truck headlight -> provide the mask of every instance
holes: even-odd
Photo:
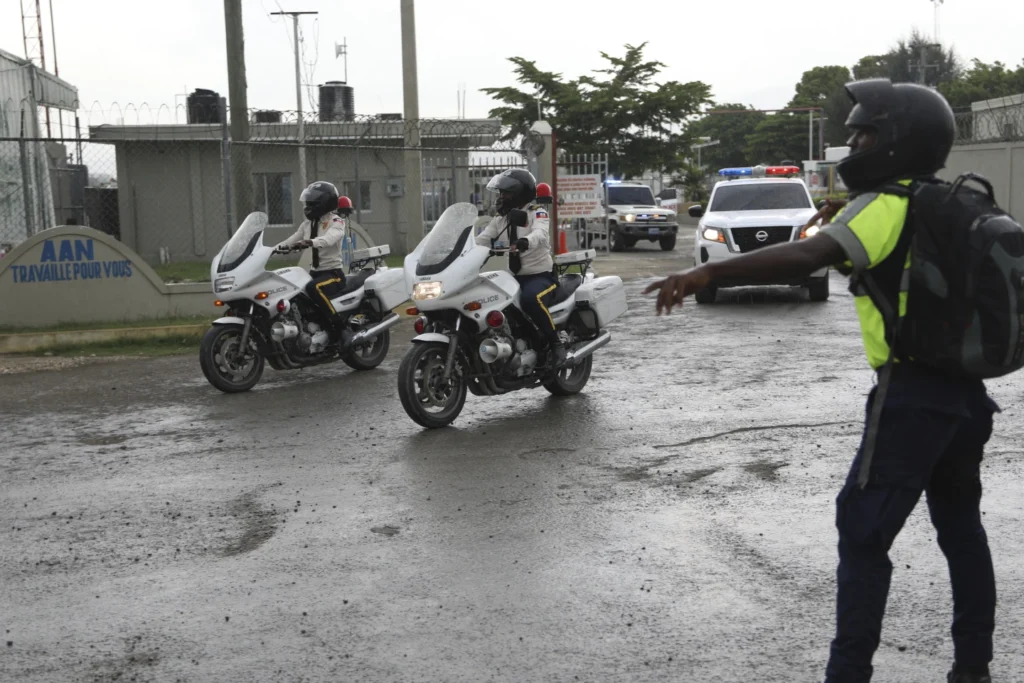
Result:
[[[637,217],[633,214],[625,214],[622,219],[626,222],[635,222],[636,218]]]
[[[419,282],[414,285],[412,296],[413,300],[426,300],[438,298],[441,294],[442,288],[442,282],[432,281],[434,282]]]
[[[714,228],[705,228],[702,233],[703,239],[714,242],[722,243],[726,242],[724,234],[721,230]]]
[[[800,237],[802,239],[812,237],[820,232],[820,227],[816,225],[812,225],[801,231]]]

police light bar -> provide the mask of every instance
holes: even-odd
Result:
[[[737,168],[725,168],[719,170],[718,175],[727,177],[746,176],[753,176],[753,168],[749,167],[739,167]]]
[[[771,166],[765,168],[765,176],[785,176],[796,175],[800,173],[800,169],[795,166]]]

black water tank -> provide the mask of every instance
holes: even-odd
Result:
[[[253,113],[253,123],[281,123],[282,114],[280,111],[272,110],[261,110]]]
[[[214,91],[205,89],[197,89],[187,97],[187,120],[189,124],[223,123],[223,117],[220,108],[220,95]]]
[[[354,117],[354,91],[352,87],[338,81],[329,81],[319,87],[319,115],[320,121],[352,121]]]

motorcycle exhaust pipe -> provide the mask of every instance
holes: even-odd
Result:
[[[400,317],[396,314],[392,313],[387,317],[375,326],[357,333],[351,340],[350,345],[355,345],[373,338],[385,331],[396,325],[400,322]]]
[[[605,331],[595,339],[574,350],[567,354],[566,364],[573,364],[584,359],[609,343],[611,338],[610,332]]]
[[[271,336],[274,341],[279,343],[298,336],[300,332],[298,326],[294,323],[289,321],[283,322],[278,321],[271,326]]]
[[[513,352],[512,346],[504,340],[488,339],[482,342],[479,348],[479,356],[485,363],[490,364],[500,360],[509,358]]]

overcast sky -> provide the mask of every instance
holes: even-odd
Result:
[[[883,52],[916,27],[931,36],[935,19],[931,0],[860,0],[852,4],[798,2],[794,0],[649,0],[638,2],[583,0],[417,0],[416,11],[421,116],[430,117],[456,116],[459,85],[465,85],[467,117],[484,117],[492,104],[479,88],[514,84],[507,57],[519,55],[572,79],[601,65],[599,51],[621,54],[623,45],[648,41],[648,56],[667,64],[662,78],[710,83],[715,98],[769,108],[785,106],[802,72],[817,65],[838,64],[851,66],[863,55]],[[173,106],[178,95],[203,87],[227,94],[223,2],[215,0],[52,0],[60,76],[77,87],[85,109],[95,101],[106,110],[113,102]],[[347,37],[349,48],[348,81],[354,88],[357,114],[402,112],[399,0],[243,0],[249,107],[295,109],[291,20],[268,15],[277,9],[318,11],[320,16],[301,18],[307,62],[305,80],[313,85],[343,78],[343,60],[334,56],[334,44]],[[940,8],[940,39],[953,45],[961,56],[1018,65],[1024,57],[1020,31],[1024,23],[1022,0],[947,0]],[[0,0],[0,49],[24,55],[18,0]],[[53,45],[47,0],[42,0],[48,71],[53,71]]]

